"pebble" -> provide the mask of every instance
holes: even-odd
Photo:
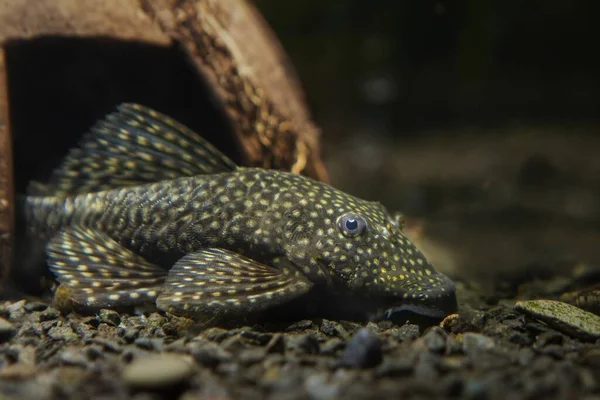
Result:
[[[438,327],[434,327],[428,331],[424,336],[424,340],[425,344],[429,351],[437,353],[443,353],[446,347],[446,335],[442,329]]]
[[[550,326],[571,336],[586,340],[594,340],[600,338],[600,316],[591,313],[569,304],[563,302],[552,300],[530,300],[516,302],[515,309],[516,310],[547,323]]]
[[[40,322],[56,320],[60,317],[60,314],[56,309],[49,307],[39,315],[39,318]]]
[[[97,318],[100,323],[106,323],[110,325],[117,326],[121,323],[121,319],[120,315],[116,311],[107,309],[102,309],[98,314]]]
[[[255,364],[261,362],[265,358],[266,354],[265,350],[262,348],[253,348],[249,349],[245,349],[239,353],[238,359],[241,364],[246,366]]]
[[[338,360],[337,365],[341,367],[358,368],[369,368],[380,364],[383,358],[382,351],[382,344],[380,339],[374,332],[367,328],[361,328],[349,341],[344,351]]]
[[[59,356],[60,362],[64,365],[79,366],[84,368],[88,366],[88,359],[87,354],[83,353],[80,349],[68,348],[61,352]]]
[[[342,339],[347,339],[350,335],[342,325],[336,322],[328,320],[323,320],[319,328],[325,335],[338,337]]]
[[[552,331],[547,331],[541,333],[536,337],[534,346],[538,348],[543,347],[550,345],[563,345],[564,341],[564,336],[558,332]]]
[[[47,309],[48,305],[44,303],[40,302],[32,302],[25,304],[24,309],[28,312],[32,312],[43,311]]]
[[[161,351],[163,347],[163,342],[165,341],[161,338],[147,338],[143,337],[145,338],[139,338],[134,341],[134,344],[138,347],[142,349],[153,351]]]
[[[319,341],[313,336],[309,334],[293,334],[288,336],[286,345],[288,349],[294,351],[299,354],[318,354],[320,349]]]
[[[285,341],[283,335],[279,334],[275,334],[267,344],[265,348],[266,352],[270,354],[283,354],[285,351]]]
[[[375,369],[375,376],[380,377],[400,377],[409,376],[413,372],[414,368],[414,362],[412,359],[404,358],[395,358],[391,359],[387,359]]]
[[[25,300],[22,300],[17,302],[10,304],[7,308],[9,315],[9,319],[12,321],[16,321],[22,319],[26,313],[26,311],[24,307],[26,303]]]
[[[310,399],[317,400],[325,400],[337,398],[341,395],[343,386],[338,382],[333,381],[328,373],[314,373],[305,378],[304,387]]]
[[[467,332],[462,335],[462,348],[465,354],[470,356],[475,355],[482,352],[490,349],[494,347],[495,343],[493,339],[485,335],[478,333],[471,332]]]
[[[313,321],[311,320],[302,320],[291,324],[285,330],[289,332],[292,331],[302,331],[307,330],[313,327]]]
[[[416,360],[414,372],[415,377],[419,380],[426,382],[432,382],[437,381],[439,375],[438,370],[438,366],[440,363],[440,359],[439,355],[429,352],[425,352],[418,353]]]
[[[398,328],[394,327],[386,331],[386,334],[395,340],[399,342],[403,342],[416,339],[420,336],[419,326],[412,324],[406,324]]]
[[[3,343],[9,340],[16,334],[17,330],[13,325],[12,323],[5,319],[0,317],[0,343]]]
[[[273,334],[269,333],[259,332],[254,330],[248,329],[243,329],[240,333],[241,337],[247,340],[248,343],[254,344],[260,346],[264,346],[273,338]]]
[[[223,349],[213,342],[201,340],[194,340],[187,345],[187,349],[196,361],[207,368],[216,368],[219,364],[231,361],[232,357],[231,353]]]
[[[328,355],[334,355],[339,351],[345,347],[345,342],[342,340],[338,338],[331,338],[321,345],[321,354]]]
[[[111,353],[117,354],[122,352],[123,348],[117,342],[113,340],[96,337],[85,341],[87,343],[100,345],[104,351]]]
[[[138,388],[149,389],[161,388],[171,386],[183,382],[193,374],[195,369],[193,361],[189,356],[167,353],[154,355],[137,358],[124,368],[122,372],[122,378],[127,385]]]
[[[66,325],[58,325],[49,329],[47,333],[48,337],[54,340],[69,341],[73,341],[79,338],[79,337],[73,330],[70,326]]]

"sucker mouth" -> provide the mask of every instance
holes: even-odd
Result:
[[[379,320],[390,320],[395,323],[403,324],[409,321],[414,323],[440,321],[447,316],[457,311],[457,301],[455,291],[450,291],[434,297],[430,297],[427,301],[408,301],[386,308],[379,316]]]
[[[387,309],[384,313],[385,319],[392,319],[396,315],[402,313],[413,313],[425,317],[435,319],[443,319],[449,312],[433,307],[427,307],[422,305],[408,304],[404,304],[399,306]]]

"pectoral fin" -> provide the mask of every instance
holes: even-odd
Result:
[[[66,287],[72,300],[83,307],[96,308],[125,307],[140,306],[153,303],[164,282],[167,272],[117,243],[106,234],[86,228],[76,227],[63,230],[54,236],[47,246],[48,264],[60,283]]]
[[[237,315],[262,311],[274,306],[283,304],[307,292],[313,284],[307,278],[295,269],[285,267],[279,268],[266,265],[228,250],[218,249],[206,249],[186,255],[180,259],[170,271],[163,290],[159,296],[156,303],[159,308],[171,313],[191,317]]]

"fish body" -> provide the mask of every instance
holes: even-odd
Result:
[[[456,309],[454,285],[447,277],[437,272],[403,232],[400,224],[381,204],[356,198],[321,182],[283,171],[239,167],[190,130],[167,117],[139,105],[125,104],[94,127],[54,174],[47,186],[26,198],[25,213],[31,231],[48,242],[46,249],[50,269],[78,304],[91,308],[137,306],[153,303],[165,311],[196,318],[215,315],[232,316],[265,311],[285,304],[315,290],[352,298],[375,300],[372,315],[405,309],[440,318]]]

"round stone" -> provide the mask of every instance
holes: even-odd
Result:
[[[193,360],[188,356],[164,353],[166,354],[153,355],[136,359],[124,368],[122,375],[123,379],[128,385],[139,388],[147,388],[147,389],[164,387],[174,385],[183,382],[192,375],[195,369]]]
[[[0,343],[2,343],[9,340],[16,334],[17,330],[9,321],[3,318],[0,318]]]

